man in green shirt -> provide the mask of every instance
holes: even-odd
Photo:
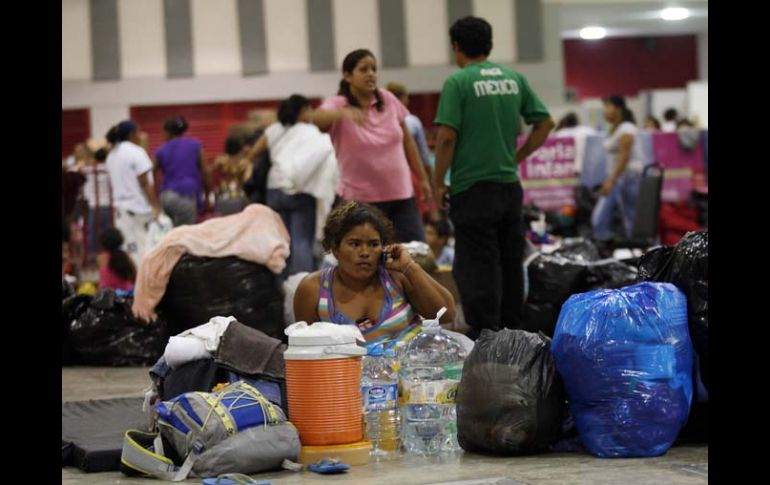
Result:
[[[489,23],[478,17],[466,17],[455,22],[449,31],[456,62],[461,69],[447,79],[442,90],[435,122],[439,127],[436,150],[436,168],[434,173],[435,195],[439,207],[446,208],[446,198],[449,193],[449,214],[455,228],[455,257],[453,272],[459,291],[466,320],[473,328],[468,335],[475,339],[482,329],[522,328],[523,287],[522,259],[525,229],[522,214],[523,193],[518,174],[518,164],[542,145],[555,125],[548,112],[523,75],[487,60],[492,48],[492,30]],[[521,117],[535,128],[521,148],[516,149]],[[451,165],[450,188],[444,184],[444,176]]]

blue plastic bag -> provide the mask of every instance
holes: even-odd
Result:
[[[662,455],[669,449],[687,420],[692,399],[692,378],[693,350],[687,327],[687,301],[683,293],[671,284],[645,282],[617,290],[600,290],[571,296],[562,307],[552,343],[552,350],[557,368],[562,376],[581,440],[592,454],[602,457],[645,457]]]

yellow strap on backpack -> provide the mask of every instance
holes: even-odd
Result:
[[[215,398],[210,394],[202,392],[195,393],[203,398],[212,408],[203,424],[202,428],[204,429],[211,415],[211,411],[215,412],[220,418],[227,433],[230,437],[235,434],[236,430],[235,426],[229,414],[225,408],[221,403],[221,396],[224,394],[220,394],[218,398]]]

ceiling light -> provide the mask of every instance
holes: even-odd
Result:
[[[604,38],[606,35],[606,31],[604,28],[596,26],[589,26],[591,27],[586,27],[580,30],[580,38],[587,40],[595,40]]]
[[[686,8],[676,7],[668,8],[661,11],[661,18],[667,21],[678,21],[686,19],[690,16],[690,12]]]

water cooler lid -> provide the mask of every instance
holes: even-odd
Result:
[[[306,322],[298,322],[286,328],[285,332],[288,336],[289,346],[284,355],[284,359],[328,359],[361,356],[366,354],[365,341],[357,326],[339,325],[327,322],[317,322],[308,326]]]

